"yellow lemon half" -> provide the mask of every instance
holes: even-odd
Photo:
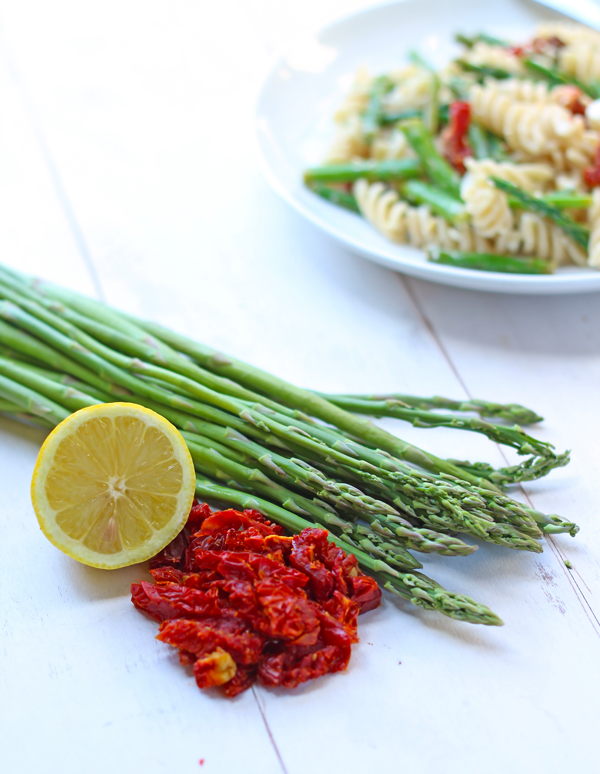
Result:
[[[109,569],[121,567],[144,561],[158,553],[179,533],[186,521],[194,498],[195,478],[193,462],[184,440],[176,428],[160,415],[137,404],[114,403],[97,405],[77,411],[57,426],[43,444],[36,463],[31,486],[32,503],[42,531],[53,544],[72,558],[90,566]]]

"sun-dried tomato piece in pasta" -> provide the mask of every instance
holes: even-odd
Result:
[[[473,155],[469,144],[466,138],[470,124],[471,110],[469,102],[455,101],[449,106],[449,123],[441,133],[440,138],[444,156],[455,169],[461,174],[465,173],[464,159]]]

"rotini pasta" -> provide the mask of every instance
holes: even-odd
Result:
[[[333,191],[315,190],[327,199],[357,211],[388,240],[421,248],[435,245],[445,251],[485,253],[485,267],[501,264],[503,255],[537,258],[526,266],[554,267],[570,264],[600,268],[600,105],[594,82],[600,83],[600,33],[575,24],[554,23],[541,26],[533,39],[513,45],[495,42],[488,36],[462,37],[464,52],[436,74],[414,56],[415,63],[374,78],[364,67],[357,73],[350,92],[334,116],[339,129],[328,155],[329,163],[346,163],[342,176],[327,170]],[[525,59],[533,59],[540,74],[548,73],[548,80],[532,78]],[[512,256],[505,271],[515,270]]]
[[[559,63],[562,70],[567,73],[574,76],[584,83],[592,83],[600,79],[600,40],[596,43],[584,41],[575,44],[569,45],[562,49],[559,54]]]
[[[465,250],[484,250],[489,248],[489,242],[477,234],[469,224],[458,224],[453,228],[441,217],[432,215],[427,206],[413,207],[401,200],[398,194],[381,183],[370,183],[360,178],[354,185],[354,193],[361,212],[365,218],[381,233],[392,241],[411,245],[422,248],[428,245],[438,245],[443,248]]]
[[[483,42],[477,42],[473,47],[463,55],[462,59],[472,65],[484,66],[504,70],[514,75],[521,75],[525,74],[525,69],[519,57],[512,53],[506,49],[490,45]]]
[[[469,97],[474,117],[490,130],[504,138],[509,148],[526,153],[533,158],[550,158],[558,170],[588,166],[595,153],[599,140],[598,131],[587,129],[582,116],[574,114],[559,104],[516,101],[511,95],[489,80],[485,85],[475,85],[470,88]]]
[[[600,270],[600,188],[596,188],[593,193],[593,201],[588,213],[588,221],[590,225],[590,239],[588,247],[588,265]]]

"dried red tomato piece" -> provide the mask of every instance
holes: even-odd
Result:
[[[466,138],[470,122],[470,106],[468,102],[456,101],[449,106],[449,123],[440,135],[443,155],[460,174],[464,174],[465,170],[464,160],[473,153]]]
[[[584,169],[584,173],[583,174],[586,185],[591,188],[600,185],[600,145],[596,152],[592,165]]]
[[[312,528],[292,537],[283,536],[282,529],[254,510],[211,512],[208,506],[195,502],[186,529],[153,560],[151,572],[156,584],[142,582],[132,585],[132,602],[161,623],[158,639],[178,648],[181,664],[192,666],[198,687],[221,686],[227,696],[234,697],[260,679],[264,684],[292,687],[317,676],[346,668],[353,643],[357,641],[357,619],[359,612],[377,607],[382,594],[375,581],[359,571],[357,560],[329,541],[326,530]]]
[[[563,85],[556,87],[553,91],[554,99],[562,106],[569,110],[573,114],[585,115],[586,105],[591,100],[585,96],[583,92],[579,87],[572,85]]]
[[[516,45],[508,48],[508,51],[521,58],[529,57],[533,54],[546,54],[550,56],[555,56],[556,50],[565,46],[564,42],[556,36],[538,37],[519,45]]]
[[[234,618],[208,617],[201,620],[178,619],[165,621],[161,625],[157,639],[180,648],[189,653],[198,656],[205,655],[220,647],[229,652],[237,664],[253,664],[259,660],[264,643],[264,637],[248,628],[243,622]]]
[[[205,616],[218,616],[220,612],[217,589],[202,591],[190,588],[174,583],[167,583],[156,585],[143,581],[138,584],[132,584],[132,601],[137,608],[142,610],[160,622],[171,618]]]

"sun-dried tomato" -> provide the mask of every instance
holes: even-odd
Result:
[[[600,144],[596,151],[592,165],[584,169],[583,175],[585,183],[588,187],[592,188],[600,185]]]
[[[589,99],[578,86],[564,84],[553,88],[553,97],[558,104],[564,107],[574,114],[585,115],[586,107],[592,99]]]
[[[185,530],[150,563],[154,583],[132,584],[132,603],[161,623],[158,639],[179,649],[181,663],[192,666],[198,687],[220,686],[230,698],[249,688],[257,678],[265,685],[290,687],[324,674],[345,669],[351,654],[351,644],[357,641],[357,615],[380,605],[381,592],[374,580],[360,571],[356,559],[328,541],[328,532],[314,527],[292,537],[283,536],[283,529],[252,510],[211,512],[207,504],[194,503]]]
[[[461,174],[465,173],[464,159],[472,155],[472,150],[466,138],[470,122],[470,106],[468,102],[456,101],[449,106],[449,123],[440,135],[443,155],[456,170]]]
[[[509,52],[519,57],[525,58],[535,54],[544,54],[550,56],[555,56],[557,49],[565,46],[564,42],[555,35],[550,37],[538,37],[519,45],[516,45],[508,48]]]

